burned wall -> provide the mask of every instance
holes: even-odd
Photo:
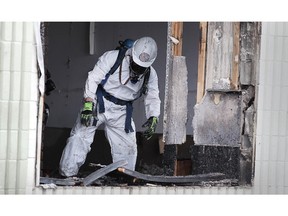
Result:
[[[243,23],[208,23],[206,74],[206,92],[201,102],[194,107],[195,115],[193,119],[194,137],[195,144],[192,148],[192,152],[193,174],[204,173],[215,171],[224,172],[230,178],[235,178],[239,184],[243,185],[252,183],[253,175],[253,162],[255,121],[256,109],[255,98],[257,92],[255,88],[257,81],[260,48],[260,41],[261,23],[247,22]]]
[[[201,103],[197,104],[195,107],[195,118],[193,119],[194,131],[194,137],[195,145],[204,145],[223,146],[238,147],[240,146],[241,138],[241,96],[240,92],[230,91],[222,91],[224,92],[210,90],[212,91],[207,91]]]

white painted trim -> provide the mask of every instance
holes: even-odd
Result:
[[[34,22],[34,30],[36,46],[37,58],[37,62],[39,66],[41,75],[40,74],[39,81],[39,85],[38,85],[40,93],[39,98],[37,126],[37,133],[36,154],[36,160],[35,181],[36,185],[39,185],[40,181],[41,161],[41,156],[42,136],[42,121],[43,117],[44,99],[45,80],[44,59],[42,47],[41,34],[40,28],[41,28],[40,22],[36,22],[35,24]]]

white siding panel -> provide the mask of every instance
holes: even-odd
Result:
[[[268,60],[266,61],[265,62],[265,70],[262,72],[261,70],[261,73],[265,73],[264,75],[265,77],[265,84],[261,85],[260,83],[261,86],[259,86],[265,89],[268,85],[269,86],[273,85],[273,62]],[[272,92],[271,90],[270,92]],[[266,97],[265,98],[266,100]]]
[[[80,187],[75,187],[72,193],[74,195],[79,195],[84,194],[82,193],[86,191],[84,190]]]
[[[121,188],[120,191],[122,195],[126,195],[130,194],[130,189],[126,187],[125,188]]]
[[[11,87],[10,94],[9,96],[11,101],[17,101],[17,103],[20,99],[20,96],[21,92],[19,86],[20,88],[21,82],[21,73],[19,72],[11,71],[10,74],[10,83]]]
[[[13,41],[16,42],[22,42],[23,36],[23,23],[21,22],[14,22],[13,25]]]
[[[30,101],[29,110],[28,110],[31,115],[29,117],[29,130],[31,130],[31,133],[33,129],[33,134],[36,134],[37,122],[38,108],[36,100],[34,103],[34,101]]]
[[[21,92],[21,99],[25,101],[37,101],[38,97],[37,80],[37,74],[28,72],[24,72],[23,74],[22,72],[22,76],[21,78],[24,85],[22,85]]]
[[[24,42],[30,44],[28,43],[33,43],[33,44],[35,43],[34,32],[34,23],[30,22],[24,22],[23,25],[24,25],[23,28],[23,40]],[[35,47],[34,46],[32,50],[35,51]]]
[[[86,191],[91,191],[92,194],[112,194],[113,192],[113,187],[105,187],[101,188],[103,187],[97,187],[99,188],[95,188],[92,190],[88,188],[87,187]]]
[[[259,188],[259,187],[261,184],[261,164],[259,160],[256,160],[255,163],[255,174],[253,182],[253,185],[257,187],[255,188]]]
[[[261,149],[261,161],[267,161],[269,160],[270,144],[271,137],[266,135],[262,136],[263,140],[262,138]],[[258,158],[255,159],[258,160]]]
[[[288,162],[285,162],[284,165],[284,186],[287,187],[288,187]]]
[[[257,113],[256,155],[254,187],[255,188],[254,193],[259,193],[264,194],[268,193],[277,194],[285,193],[284,185],[286,184],[287,172],[286,164],[287,162],[287,140],[286,136],[287,132],[287,111],[287,97],[284,90],[286,85],[288,84],[286,65],[286,56],[288,44],[286,44],[287,38],[285,35],[287,23],[263,23],[262,28],[262,33],[263,33],[261,42],[260,71],[260,77],[258,97],[264,97],[265,100],[259,99],[260,103],[258,102]],[[261,110],[265,110],[263,114]]]
[[[288,147],[286,143],[286,137],[284,136],[279,136],[278,145],[277,154],[277,158],[279,162],[284,162],[286,160],[285,156],[286,152],[286,148]]]
[[[1,71],[0,69],[0,100],[5,100],[5,101],[9,99],[10,89],[10,73],[6,71]]]
[[[271,134],[271,128],[270,126],[272,125],[272,121],[273,121],[271,117],[272,113],[273,112],[265,110],[263,113],[262,117],[263,117],[262,121],[263,125],[263,135],[270,136]],[[267,99],[266,102],[267,104]]]
[[[288,22],[284,22],[283,27],[283,36],[288,36]]]
[[[8,135],[7,134],[7,130],[0,130],[0,144],[1,142],[0,147],[0,161],[3,160],[5,160],[7,157],[7,139]]]
[[[114,194],[121,194],[121,187],[116,187],[118,186],[114,187],[113,187],[111,191],[113,195]],[[142,187],[144,188],[148,190],[147,187]]]
[[[266,67],[266,63],[264,61],[260,61],[259,64],[259,70],[263,71],[263,72],[258,74],[257,76],[256,74],[257,79],[256,82],[259,86],[259,83],[263,83],[263,85],[266,81],[266,76],[265,78],[266,72],[265,73]],[[258,101],[260,99],[259,97]],[[259,91],[258,94],[260,93]]]
[[[277,194],[281,195],[285,194],[285,187],[281,186],[280,186],[276,188],[276,190],[275,194]]]
[[[6,188],[5,190],[5,194],[12,195],[14,195],[16,192],[15,188],[11,189],[10,188]]]
[[[9,130],[8,135],[8,141],[7,158],[9,160],[17,160],[17,155],[18,157],[17,153],[18,143],[18,131]]]
[[[27,159],[28,150],[27,149],[28,149],[28,145],[25,145],[25,143],[29,143],[29,131],[27,130],[19,130],[19,147],[21,150],[20,149],[18,155],[19,159],[25,159],[25,158]],[[27,151],[27,152],[26,154],[25,150],[24,150],[22,149],[26,149]],[[35,151],[34,154],[31,155],[35,155]],[[35,150],[34,148],[33,150]]]
[[[35,68],[34,68],[36,64],[36,60],[35,45],[31,43],[24,43],[22,47],[22,71],[27,72],[35,72]],[[25,84],[27,83],[22,83]]]
[[[4,101],[1,101],[0,99],[0,120],[1,118],[0,125],[0,130],[7,130],[8,128],[8,113],[9,109],[8,102]]]
[[[270,84],[266,85],[264,88],[263,86],[265,98],[264,101],[265,106],[264,104],[263,110],[268,111],[266,110],[270,111],[272,108],[272,101],[274,96],[273,95],[273,86]],[[274,78],[270,77],[270,80]],[[268,83],[268,82],[269,81],[265,82]],[[265,117],[264,115],[263,117]]]
[[[272,36],[267,36],[267,40],[266,49],[267,49],[265,54],[267,55],[263,56],[264,58],[264,60],[269,61],[274,61],[275,57],[275,44],[274,37]]]
[[[263,22],[261,28],[262,28],[261,30],[262,32],[260,33],[262,33],[261,38],[261,42],[262,42],[261,46],[261,50],[264,44],[262,41],[262,40],[263,35],[267,35],[268,33],[268,27],[267,23],[264,24]]]
[[[12,130],[18,130],[19,128],[19,112],[20,114],[19,105],[19,101],[11,101],[7,104],[9,104],[9,115],[8,113],[9,121],[9,129]]]
[[[277,136],[272,136],[268,137],[270,138],[268,142],[266,143],[267,145],[267,151],[268,159],[270,162],[274,162],[278,160],[278,154],[277,156],[278,150],[278,141],[279,137]]]
[[[273,37],[276,33],[275,31],[276,29],[276,25],[277,23],[272,22],[268,22],[267,24],[266,22],[267,28],[266,36],[267,35],[273,35]]]
[[[36,130],[30,130],[28,131],[21,131],[21,134],[22,132],[24,136],[25,134],[27,139],[28,137],[28,143],[30,144],[25,147],[27,148],[22,148],[22,154],[24,155],[28,154],[28,158],[35,158],[36,149],[36,145],[33,143],[36,143],[37,138],[37,134]]]
[[[22,190],[26,189],[26,183],[27,173],[28,163],[27,159],[23,160],[18,160],[17,167],[17,190],[23,189]]]
[[[282,100],[281,98],[280,106],[280,110],[284,112],[286,112],[287,109],[288,111],[288,97],[285,96],[287,96],[288,86],[281,86],[281,93],[280,93]],[[286,77],[282,78],[285,79],[285,78]],[[287,70],[288,72],[288,67]],[[288,75],[287,78],[288,80]]]
[[[282,62],[280,61],[278,61],[274,63],[273,68],[273,86],[278,87],[281,85],[282,73]],[[283,42],[282,45],[283,47]],[[283,56],[282,54],[281,56]]]
[[[277,162],[276,167],[276,186],[280,187],[284,187],[285,173],[284,174],[285,168],[285,163],[283,162]]]
[[[276,26],[275,31],[276,35],[281,36],[285,35],[284,34],[284,31],[285,23],[281,22],[277,23],[275,25],[275,28]]]
[[[11,41],[13,37],[12,35],[13,23],[11,22],[2,22],[1,25],[0,40],[7,41]]]
[[[285,86],[286,88],[288,85],[288,81],[287,83],[288,77],[288,72],[287,74],[288,68],[288,61],[284,61],[286,62],[282,62],[282,67],[281,82],[281,86]]]
[[[274,162],[278,160],[278,157],[277,152],[278,154],[278,149],[279,137],[277,136],[271,136],[270,142],[268,143],[269,147],[269,159],[270,163],[271,161],[275,161]]]
[[[6,170],[5,183],[5,187],[6,189],[10,189],[10,191],[13,191],[13,189],[15,194],[16,185],[17,173],[17,161],[15,160],[8,160],[10,159],[6,160],[7,164],[6,165]]]
[[[256,138],[256,142],[257,141],[255,145],[255,158],[257,158],[257,160],[262,160],[262,156],[261,158],[262,154],[261,155],[262,151],[262,144],[263,146],[262,142],[263,144],[262,136],[258,135]]]
[[[277,166],[277,162],[273,161],[270,161],[269,164],[269,168],[268,183],[268,187],[274,187],[278,186],[276,184],[276,179],[277,175],[276,174]]]
[[[0,151],[0,173],[1,189],[1,194],[30,193],[35,186],[35,161],[36,138],[38,87],[38,78],[35,51],[33,23],[9,22],[1,22],[0,37],[0,129]],[[28,164],[28,153],[30,146],[34,154],[31,153],[31,159]],[[24,71],[27,74],[23,75]]]
[[[264,107],[265,101],[266,101],[264,96],[265,94],[265,93],[262,89],[261,87],[261,92],[259,88],[257,99],[258,99],[257,101],[258,107],[262,107],[261,108]],[[264,72],[260,74],[259,75],[260,82],[259,80],[260,84],[261,82],[263,83],[267,82],[265,81],[266,77],[265,79],[265,74]],[[266,64],[262,63],[260,65],[261,70],[265,70],[265,65]],[[258,111],[262,111],[263,110],[259,109]],[[258,130],[258,127],[257,128]]]
[[[278,135],[281,136],[286,136],[287,124],[287,112],[280,110],[279,113],[279,128]]]
[[[18,42],[13,42],[11,45],[11,72],[13,71],[20,72],[21,68],[22,57],[21,52],[22,54],[22,43]]]
[[[35,181],[35,169],[36,159],[34,158],[28,158],[27,163],[27,174],[23,176],[19,176],[21,177],[21,181],[26,182],[26,189],[28,194],[31,194],[33,189],[34,189],[36,184]],[[40,170],[39,171],[40,173]]]
[[[37,113],[37,106],[36,102],[22,101],[20,103],[21,108],[20,117],[20,129],[24,130],[35,129],[36,129]]]
[[[256,116],[257,118],[257,123],[256,132],[257,136],[260,136],[260,138],[262,134],[263,136],[263,131],[265,126],[264,126],[262,122],[263,122],[263,119],[264,111],[259,109],[257,112]],[[257,151],[258,151],[257,149],[256,153],[257,155]]]
[[[287,50],[288,44],[288,37],[287,35],[284,39],[283,46],[284,47],[283,52],[283,58],[282,56],[283,61],[288,62],[288,48]],[[287,86],[287,83],[286,84]]]
[[[5,175],[2,174],[2,176],[0,173],[0,194],[4,194],[2,193],[1,192],[2,189],[4,192],[5,186]],[[2,173],[6,173],[6,160],[4,160],[0,159],[0,169]]]
[[[1,41],[0,42],[0,51],[1,49],[0,56],[0,63],[1,61],[0,67],[0,71],[8,71],[10,70],[11,54],[11,42]]]
[[[29,112],[30,110],[30,104],[31,106],[30,102],[22,101],[21,100],[20,105],[21,110],[19,118],[20,119],[19,128],[23,130],[29,130],[29,124],[30,116],[33,114]]]
[[[282,61],[283,59],[283,51],[284,53],[283,44],[283,37],[274,37],[274,45],[273,43],[274,48],[273,59],[275,61]]]
[[[261,166],[260,170],[261,168],[260,175],[260,182],[259,182],[262,187],[262,188],[266,188],[266,190],[268,186],[269,172],[269,162],[267,161],[261,161]],[[265,192],[266,194],[266,191]]]
[[[279,112],[280,108],[281,100],[282,100],[281,95],[281,89],[280,85],[274,85],[273,90],[272,88],[273,94],[272,101],[271,105],[272,103],[271,109],[275,111]],[[276,74],[275,74],[275,76],[278,76]],[[277,77],[275,77],[273,77],[275,78]]]
[[[286,146],[285,147],[285,160],[283,161],[288,162],[288,136],[286,136],[285,139]]]
[[[130,190],[131,194],[136,195],[136,194],[140,194],[141,190],[141,187],[137,186],[134,187]],[[154,188],[152,189],[155,195],[155,193],[158,194],[159,194],[159,192],[157,188]]]

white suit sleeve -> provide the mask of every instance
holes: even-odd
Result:
[[[118,53],[118,51],[109,51],[105,53],[98,59],[98,61],[92,71],[88,72],[88,76],[86,80],[84,92],[84,98],[90,97],[91,98],[96,102],[96,92],[97,88],[100,83],[105,77],[105,75],[109,72],[111,68],[114,64],[116,60]]]
[[[147,87],[148,89],[147,93],[144,97],[145,110],[146,114],[146,118],[148,119],[152,116],[159,118],[160,112],[160,106],[161,102],[159,96],[158,82],[158,78],[155,70],[151,67],[151,70],[149,79]]]

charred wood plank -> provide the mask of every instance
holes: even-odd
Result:
[[[222,180],[226,176],[222,173],[216,173],[200,174],[196,175],[178,176],[162,176],[150,175],[141,173],[124,168],[118,168],[118,171],[125,174],[133,177],[139,179],[144,180],[150,182],[169,183],[192,183],[202,181]]]
[[[177,171],[176,172],[177,164],[177,145],[165,145],[164,148],[163,161],[164,173],[165,175],[170,176],[176,175]]]
[[[120,160],[122,161],[115,162],[106,166],[106,167],[100,169],[92,173],[85,178],[83,180],[83,185],[86,186],[90,185],[91,184],[96,180],[113,171],[120,167],[127,165],[128,162],[125,160]]]

